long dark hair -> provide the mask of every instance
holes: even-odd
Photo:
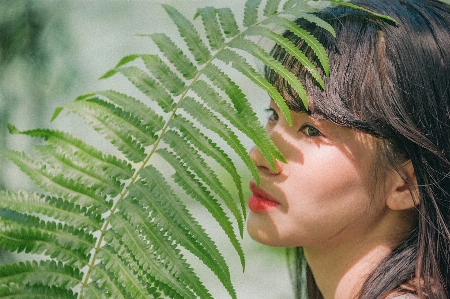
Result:
[[[416,175],[419,192],[417,211],[418,218],[417,225],[408,238],[380,263],[367,279],[360,292],[359,299],[385,298],[392,293],[414,293],[420,298],[438,299],[449,298],[450,294],[450,88],[450,6],[436,0],[372,0],[355,3],[371,10],[393,17],[398,23],[392,24],[364,12],[342,7],[330,8],[319,12],[318,16],[328,21],[336,31],[336,39],[323,30],[303,20],[296,20],[300,25],[311,32],[326,48],[330,59],[331,75],[326,81],[326,90],[322,90],[295,59],[280,47],[274,47],[273,55],[299,77],[305,86],[310,100],[309,113],[314,117],[321,118],[374,135],[382,140],[385,167],[398,168],[399,157],[411,161]],[[306,110],[297,95],[283,79],[270,69],[266,69],[266,78],[283,93],[292,110]],[[306,281],[310,299],[322,297],[315,284],[308,267],[301,266],[306,262],[297,248],[296,262],[293,273],[296,281]],[[314,60],[314,54],[303,41],[290,32],[286,32],[285,36],[294,42]],[[299,291],[305,284],[296,283]]]

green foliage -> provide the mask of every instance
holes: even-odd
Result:
[[[303,9],[304,3],[300,1],[260,0],[248,0],[245,4],[244,19],[240,27],[230,8],[200,8],[196,17],[201,18],[203,34],[196,31],[200,25],[191,22],[171,6],[164,5],[165,10],[176,25],[185,44],[181,48],[168,36],[162,33],[149,35],[161,52],[157,55],[128,55],[102,77],[106,78],[118,73],[127,78],[142,94],[143,100],[110,90],[84,95],[55,110],[54,119],[64,111],[76,114],[117,149],[118,155],[105,154],[78,138],[56,130],[40,129],[21,131],[10,124],[10,132],[46,140],[34,147],[34,154],[11,151],[2,152],[36,183],[40,192],[8,191],[0,192],[0,247],[7,251],[40,254],[43,259],[0,267],[0,298],[212,298],[184,253],[189,252],[206,266],[221,282],[232,298],[237,298],[226,261],[213,239],[188,207],[192,198],[205,208],[222,229],[245,267],[245,256],[240,243],[246,214],[241,175],[236,168],[236,159],[241,159],[258,182],[258,173],[238,135],[243,133],[256,144],[273,168],[275,159],[285,160],[261,126],[244,93],[229,68],[233,68],[267,92],[276,101],[289,121],[289,111],[281,95],[247,61],[247,57],[255,57],[281,74],[297,91],[306,106],[306,94],[300,82],[265,50],[254,41],[253,37],[264,38],[281,45],[305,64],[320,85],[323,81],[314,65],[293,45],[272,29],[276,26],[284,30],[289,29],[309,43],[321,61],[324,73],[330,72],[324,49],[309,33],[296,26],[292,19],[302,17],[334,33],[331,27]],[[235,185],[225,189],[222,178],[217,175],[223,171]]]
[[[73,58],[74,45],[72,35],[65,21],[68,17],[62,13],[68,5],[67,1],[53,5],[47,1],[21,0],[10,1],[0,0],[0,141],[0,148],[7,148],[12,140],[5,128],[8,121],[12,119],[22,125],[33,127],[43,125],[42,116],[46,111],[47,107],[64,93],[70,92],[70,86],[75,86],[79,77],[77,62]],[[0,189],[5,187],[8,174],[6,161],[0,160]],[[24,110],[35,112],[25,117],[20,117]],[[71,59],[61,67],[59,62],[70,56]]]

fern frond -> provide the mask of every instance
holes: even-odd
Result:
[[[114,215],[110,222],[114,228],[118,228],[115,239],[121,239],[123,242],[123,246],[127,247],[137,263],[136,267],[134,271],[140,270],[146,273],[146,275],[152,277],[151,281],[168,296],[175,298],[196,298],[197,295],[201,298],[212,298],[209,293],[180,254],[174,243],[166,242],[172,238],[171,234],[164,231],[158,226],[156,222],[151,221],[154,212],[150,210],[150,214],[140,213],[141,206],[130,203],[125,203],[121,212]],[[190,290],[191,287],[196,291]],[[139,237],[141,234],[144,238]]]
[[[178,115],[170,121],[170,126],[178,129],[185,139],[191,143],[200,151],[212,158],[222,166],[232,178],[236,187],[242,211],[246,210],[245,202],[244,202],[241,178],[232,160],[210,139],[202,133],[199,129],[195,127],[193,123],[181,116]]]
[[[251,159],[248,157],[247,150],[239,139],[233,131],[217,117],[209,111],[205,110],[203,106],[194,99],[190,97],[186,97],[181,103],[180,101],[179,107],[181,108],[191,115],[194,119],[200,123],[206,128],[214,132],[231,147],[232,147],[242,160],[249,169],[256,180],[259,180],[259,175],[257,170]]]
[[[312,49],[319,60],[326,75],[329,75],[329,68],[328,56],[324,48],[313,35],[308,32],[300,27],[294,22],[284,18],[275,15],[261,23],[266,24],[275,24],[280,25],[292,32],[299,37],[305,41]],[[299,95],[304,102],[304,92],[301,87]],[[287,77],[283,77],[291,84],[292,84]],[[296,88],[294,85],[292,87]]]
[[[172,95],[177,96],[181,94],[185,90],[185,85],[184,81],[179,78],[157,55],[142,55],[141,57],[147,68],[152,74]]]
[[[142,208],[136,210],[142,219],[150,219],[163,231],[167,231],[168,235],[172,236],[173,240],[188,250],[192,253],[214,272],[231,294],[235,297],[234,291],[231,285],[229,269],[222,255],[204,230],[192,216],[184,205],[175,194],[170,185],[168,185],[163,176],[157,169],[150,165],[140,171],[141,180],[132,186],[129,195],[135,203],[131,204],[131,201],[124,201],[120,203],[127,206],[122,209],[126,211],[140,206]],[[137,207],[127,207],[132,205]]]
[[[375,16],[380,19],[383,19],[394,24],[398,23],[397,22],[396,20],[391,17],[390,17],[387,15],[380,14],[373,11],[369,10],[357,5],[353,4],[353,3],[341,0],[330,0],[330,2],[340,5],[350,7],[356,10],[360,10],[365,12],[369,14]]]
[[[247,35],[253,35],[262,36],[268,38],[284,48],[287,52],[298,60],[307,70],[321,87],[324,88],[324,82],[321,76],[311,61],[289,40],[281,35],[276,33],[272,29],[266,28],[262,27],[253,27],[247,31]]]
[[[210,46],[212,50],[217,50],[225,46],[225,39],[223,35],[222,36],[222,31],[217,18],[217,12],[215,8],[212,7],[200,8],[197,13],[202,16],[203,23]]]
[[[315,25],[324,29],[334,36],[335,38],[336,34],[336,33],[334,29],[329,23],[325,21],[313,14],[297,8],[293,9],[289,9],[284,11],[285,14],[294,16],[297,18],[304,19],[310,22],[315,24]],[[297,2],[298,1],[294,0],[293,2]]]
[[[81,298],[114,299],[125,299],[130,297],[126,290],[122,287],[121,283],[119,283],[114,279],[114,275],[105,269],[105,265],[103,263],[99,263],[96,267],[93,267],[90,271],[90,277],[92,281],[89,283],[82,285],[81,289],[79,294]],[[157,298],[155,297],[148,297],[151,298]]]
[[[34,151],[40,159],[48,165],[51,165],[59,171],[63,173],[70,173],[71,177],[79,183],[90,189],[94,189],[103,194],[108,194],[112,197],[117,196],[122,190],[123,184],[108,176],[106,176],[98,170],[97,166],[90,164],[82,163],[78,163],[72,159],[72,156],[64,153],[59,153],[48,147],[44,146],[35,146]]]
[[[297,0],[287,0],[283,5],[283,10],[285,11],[295,7],[295,6],[299,5],[299,1]]]
[[[219,17],[220,24],[226,37],[229,38],[236,36],[240,33],[240,31],[233,13],[230,8],[220,8],[216,10]]]
[[[143,93],[156,102],[166,113],[171,111],[174,109],[175,105],[174,101],[169,93],[166,89],[152,78],[145,72],[138,68],[133,66],[119,68],[119,72],[122,74],[131,82]]]
[[[168,5],[163,5],[164,8],[173,21],[176,25],[181,36],[184,40],[189,49],[193,55],[195,59],[200,65],[204,64],[211,59],[210,52],[204,43],[194,25],[181,14],[174,8]]]
[[[308,103],[307,99],[306,92],[302,84],[297,78],[294,74],[287,70],[280,62],[276,60],[263,49],[252,41],[245,39],[241,39],[237,40],[233,40],[230,44],[231,47],[245,51],[249,53],[260,60],[266,65],[273,69],[283,77],[292,87],[295,90],[305,106],[308,107]]]
[[[140,278],[142,274],[128,267],[135,265],[135,261],[129,256],[131,254],[126,249],[119,244],[113,247],[115,244],[107,244],[97,251],[97,258],[102,262],[90,269],[91,278],[99,283],[101,283],[112,287],[112,289],[106,289],[107,293],[106,292],[107,297],[114,297],[113,292],[118,288],[123,290],[123,298],[140,298],[144,299],[153,297],[151,292],[155,289],[151,287],[151,283],[147,283]],[[113,237],[110,239],[115,243],[119,241]],[[91,293],[95,289],[90,289]],[[104,236],[108,237],[109,233]],[[84,285],[85,290],[88,288]]]
[[[210,213],[220,225],[230,240],[240,257],[241,263],[244,267],[245,263],[244,254],[240,243],[235,233],[232,225],[228,217],[222,208],[207,189],[207,187],[201,181],[197,179],[195,174],[184,166],[184,164],[177,156],[165,149],[160,149],[156,152],[167,161],[172,166],[175,171],[173,175],[175,182],[193,198],[200,202]]]
[[[60,198],[51,197],[35,193],[4,191],[0,191],[0,205],[1,209],[16,211],[21,214],[29,215],[36,214],[40,214],[59,221],[63,221],[70,226],[89,231],[96,231],[100,229],[103,222],[101,216],[81,207],[69,202],[64,201]]]
[[[97,212],[102,213],[108,210],[110,206],[109,201],[106,195],[102,195],[98,191],[89,189],[72,179],[65,177],[65,175],[57,172],[56,173],[39,161],[35,160],[26,154],[12,151],[4,151],[1,154],[13,162],[26,174],[31,178],[36,185],[51,194],[55,194],[62,198],[69,199],[73,203],[80,206],[92,209]]]
[[[123,110],[130,114],[135,116],[139,120],[144,127],[149,129],[149,132],[153,132],[155,133],[161,130],[164,125],[164,121],[162,116],[158,114],[151,108],[140,101],[130,96],[111,90],[103,91],[95,93],[100,96],[103,96],[110,101],[118,106],[123,108]],[[168,108],[172,105],[169,103]]]
[[[273,99],[280,109],[283,115],[288,122],[291,123],[290,111],[283,97],[279,93],[277,89],[265,79],[263,75],[258,72],[252,67],[248,63],[244,58],[234,51],[229,49],[224,49],[221,53],[217,55],[218,59],[231,64],[231,66],[240,72],[256,84],[267,92],[269,96]]]
[[[15,299],[13,298],[22,299],[76,299],[76,295],[73,291],[55,287],[46,287],[38,285],[28,285],[24,287],[13,284],[8,287],[0,287],[0,293],[2,296],[2,298]]]
[[[281,2],[281,0],[270,0],[268,1],[267,1],[266,5],[264,8],[263,13],[264,11],[264,16],[268,17],[277,13]]]
[[[89,253],[94,245],[95,241],[93,237],[90,233],[59,223],[41,220],[37,217],[29,215],[24,215],[10,210],[0,209],[0,218],[2,221],[0,228],[0,245],[7,250],[37,254],[43,254],[73,266],[78,267],[82,266],[88,262]]]
[[[216,102],[220,102],[220,95],[205,82],[206,81],[199,80],[194,84],[192,86],[192,90],[196,92],[208,105],[212,109],[216,111],[226,119],[230,121],[231,124],[245,134],[254,141],[272,167],[275,168],[274,158],[283,161],[285,160],[276,148],[273,143],[267,135],[264,129],[258,126],[256,127],[250,126],[258,121],[255,113],[253,113],[245,100],[245,95],[237,87],[237,86],[216,68],[211,67],[208,70],[207,74],[210,79],[223,90],[239,104],[238,110],[237,112],[225,102],[221,102],[218,106]]]
[[[243,25],[246,27],[250,27],[258,22],[258,10],[262,1],[263,0],[247,0],[245,4],[244,15]]]
[[[182,75],[188,80],[193,79],[197,75],[198,71],[194,65],[189,59],[182,51],[166,34],[151,34],[150,36],[155,43],[163,54]]]
[[[9,130],[14,132],[14,134],[21,134],[33,137],[42,138],[47,142],[46,146],[59,153],[64,153],[72,157],[72,161],[77,163],[81,167],[88,165],[97,165],[98,176],[108,176],[117,180],[129,180],[133,174],[133,170],[131,165],[128,162],[111,155],[105,155],[100,151],[83,141],[67,133],[55,130],[39,129],[24,131],[20,131],[11,125]],[[107,91],[107,92],[99,93],[109,96],[109,98],[115,98],[111,95],[115,93]],[[144,114],[149,112],[139,107]],[[152,124],[156,123],[155,118],[151,121]]]
[[[28,286],[44,287],[48,290],[52,287],[56,287],[65,290],[69,290],[77,285],[81,280],[82,274],[79,270],[54,261],[30,262],[29,261],[16,264],[6,265],[0,266],[0,288],[4,288],[8,291],[14,292],[18,288],[24,288]]]
[[[223,188],[222,184],[212,170],[194,148],[186,144],[186,140],[182,138],[179,134],[174,131],[167,131],[163,138],[164,142],[169,145],[176,156],[180,158],[184,165],[189,165],[191,169],[209,188],[212,191],[220,197],[234,216],[238,223],[238,228],[242,238],[244,226],[243,212],[240,211],[235,201],[232,199],[233,197],[228,190]]]
[[[124,154],[129,159],[134,162],[141,162],[146,156],[144,146],[153,144],[156,140],[156,136],[149,130],[150,128],[145,126],[135,117],[126,112],[122,109],[109,103],[99,99],[88,99],[86,100],[80,100],[71,102],[65,105],[65,109],[69,111],[77,114],[83,118],[87,124],[91,125],[94,129],[104,136]]]
[[[110,77],[116,74],[118,70],[121,66],[133,61],[134,60],[140,56],[136,54],[131,54],[133,55],[128,55],[124,57],[118,62],[114,68],[110,70],[99,78],[101,79],[105,79]],[[80,96],[83,97],[85,96]]]

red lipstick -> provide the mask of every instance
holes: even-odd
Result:
[[[255,182],[252,181],[249,187],[253,194],[249,197],[248,204],[250,210],[258,213],[267,211],[281,204],[278,202],[273,198],[261,189],[257,187]]]

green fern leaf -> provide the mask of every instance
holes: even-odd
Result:
[[[255,35],[262,36],[266,37],[280,45],[291,55],[297,59],[306,69],[313,77],[319,85],[323,88],[325,87],[323,80],[316,68],[310,60],[293,44],[288,39],[283,37],[282,35],[278,34],[271,30],[267,28],[261,27],[253,27],[246,31],[247,35]]]
[[[2,298],[15,299],[13,298],[28,299],[75,299],[76,297],[73,291],[55,287],[47,287],[36,285],[32,286],[27,284],[26,288],[14,284],[7,287],[0,287],[0,293],[2,296]]]
[[[249,27],[257,23],[258,21],[258,10],[262,0],[247,0],[245,4],[244,14],[244,18],[243,23],[245,27]]]
[[[165,286],[162,291],[173,298],[176,293],[179,298],[196,298],[195,292],[201,298],[212,298],[209,293],[192,270],[186,263],[176,246],[167,240],[172,235],[162,232],[154,221],[149,221],[154,215],[150,214],[141,213],[139,205],[127,204],[119,207],[123,207],[122,212],[114,215],[110,222],[116,234],[116,239],[121,238],[124,246],[128,248],[138,263],[137,267],[156,279],[155,285],[163,284]],[[136,230],[148,240],[153,240],[150,242],[146,242],[135,233]],[[190,290],[189,286],[194,287],[194,291]],[[124,214],[120,219],[119,214]]]
[[[216,68],[210,67],[207,74],[209,78],[232,98],[239,103],[239,110],[236,114],[228,104],[224,102],[219,105],[216,105],[220,98],[219,94],[204,81],[200,80],[193,84],[192,89],[194,91],[208,104],[210,108],[221,114],[224,118],[229,120],[234,126],[244,133],[254,141],[257,147],[260,148],[264,156],[273,168],[275,168],[274,158],[279,160],[284,161],[284,158],[267,135],[264,129],[259,124],[256,116],[247,104],[245,96],[239,89],[235,89],[238,87]]]
[[[132,186],[129,196],[133,199],[133,205],[131,200],[121,202],[125,207],[122,209],[127,211],[136,208],[130,207],[130,205],[141,206],[135,211],[144,219],[149,219],[151,212],[151,217],[161,230],[167,231],[169,235],[173,236],[174,240],[196,256],[214,272],[228,290],[231,295],[235,298],[235,293],[231,286],[230,275],[227,264],[215,245],[200,225],[196,222],[182,202],[175,195],[173,190],[167,183],[160,172],[152,166],[148,166],[140,171],[141,180]]]
[[[153,297],[151,292],[155,288],[151,288],[151,284],[140,279],[139,271],[134,272],[134,271],[128,267],[132,260],[129,256],[130,254],[125,248],[117,246],[114,248],[109,244],[102,247],[97,253],[97,258],[102,261],[100,264],[95,266],[91,272],[91,278],[102,283],[106,283],[109,279],[111,282],[106,284],[113,287],[106,295],[113,297],[113,291],[117,288],[112,286],[120,286],[125,293],[123,298],[140,298],[144,299]],[[113,237],[111,240],[117,242],[117,239]],[[83,292],[87,292],[85,289]]]
[[[0,234],[2,237],[0,240],[0,245],[7,250],[37,254],[44,253],[50,257],[55,258],[72,266],[78,267],[87,263],[89,252],[94,244],[94,238],[88,233],[59,223],[49,222],[45,222],[34,216],[24,215],[10,210],[0,209],[0,217],[2,221],[2,225],[0,228]]]
[[[46,146],[51,148],[55,151],[71,155],[73,161],[77,160],[80,163],[85,163],[91,165],[96,165],[100,176],[110,176],[117,180],[125,180],[130,179],[133,174],[133,170],[131,165],[125,161],[110,155],[105,155],[100,151],[86,143],[80,139],[76,138],[69,134],[60,131],[41,129],[22,131],[15,129],[16,133],[34,137],[44,138],[47,142]]]
[[[397,24],[397,21],[394,19],[386,15],[380,14],[373,11],[371,11],[362,7],[346,1],[338,0],[328,0],[331,2],[340,5],[350,7],[354,9],[363,11],[375,16],[378,18],[383,19],[394,24]]]
[[[23,131],[21,134],[37,137],[44,137],[48,143],[44,146],[35,147],[35,151],[41,159],[54,167],[61,169],[66,169],[66,173],[78,173],[77,177],[91,178],[92,182],[84,182],[89,185],[98,182],[99,191],[112,192],[115,196],[122,190],[123,186],[119,180],[125,180],[131,178],[131,166],[124,161],[120,161],[111,156],[104,157],[97,150],[97,156],[94,149],[80,140],[58,131],[44,130]]]
[[[95,267],[91,269],[91,273],[90,278],[93,280],[89,283],[83,285],[80,291],[80,298],[99,299],[125,299],[130,298],[130,294],[126,291],[122,284],[115,280],[114,275],[105,268],[105,265],[100,263]],[[152,289],[149,293],[154,294],[153,296],[149,296],[148,298],[160,298],[158,293],[154,293]]]
[[[35,184],[51,194],[56,194],[61,197],[70,200],[70,202],[83,207],[88,207],[101,213],[107,211],[110,207],[109,202],[104,195],[99,194],[96,190],[91,190],[71,179],[64,177],[64,175],[59,173],[55,174],[40,162],[33,159],[26,154],[10,151],[6,151],[1,154],[13,162],[25,173],[32,179]]]
[[[283,11],[285,11],[291,9],[299,4],[299,1],[297,0],[287,0],[283,5]]]
[[[276,14],[278,11],[279,5],[280,7],[281,0],[268,0],[264,9],[264,16],[270,16]]]
[[[285,10],[284,13],[288,15],[292,15],[298,18],[304,19],[310,22],[315,24],[315,25],[324,29],[334,36],[335,38],[336,34],[336,33],[333,27],[327,22],[323,20],[315,15],[311,13],[306,12],[303,10],[297,8],[293,9]],[[296,2],[296,0],[293,1]]]
[[[93,123],[93,127],[106,132],[105,136],[110,136],[112,144],[114,136],[124,140],[127,133],[135,139],[136,143],[141,144],[144,146],[152,145],[156,139],[156,134],[152,131],[152,127],[148,126],[139,119],[134,116],[120,107],[97,98],[88,98],[90,99],[77,100],[66,105],[65,108],[69,111],[76,113],[83,114],[86,123]],[[117,130],[121,127],[121,131]]]
[[[205,63],[210,60],[211,56],[209,50],[203,42],[201,38],[193,24],[189,21],[181,14],[174,8],[168,5],[163,5],[166,11],[172,19],[177,26],[180,34],[184,39],[189,49],[193,55],[196,61],[201,65]]]
[[[148,70],[151,71],[152,75],[160,81],[161,83],[172,95],[177,96],[183,92],[185,88],[185,83],[156,55],[142,55],[141,57],[145,64]]]
[[[194,65],[189,59],[182,51],[166,34],[151,34],[150,36],[155,43],[163,54],[172,64],[185,78],[189,80],[194,78],[197,74],[197,69]]]
[[[205,185],[200,182],[190,170],[186,169],[182,162],[176,156],[165,149],[160,149],[156,152],[167,161],[172,166],[175,171],[173,177],[176,183],[187,192],[190,196],[198,201],[207,209],[220,225],[227,235],[238,254],[239,254],[242,266],[245,267],[245,260],[243,251],[240,243],[238,240],[228,216],[226,214],[221,207],[207,189]]]
[[[118,68],[134,60],[140,56],[140,55],[133,54],[131,55],[126,56],[120,60],[114,68],[110,70],[100,77],[100,79],[105,79],[110,77],[116,74],[118,70]]]
[[[109,194],[113,197],[117,196],[123,189],[123,184],[113,178],[104,175],[98,168],[95,164],[79,163],[69,155],[55,151],[51,147],[35,146],[34,148],[35,152],[39,158],[48,165],[52,165],[52,167],[56,168],[60,171],[71,175],[72,179],[88,188],[96,190],[101,193],[105,194]]]
[[[64,202],[62,199],[43,195],[35,193],[4,191],[0,191],[0,205],[1,209],[7,209],[15,211],[21,214],[30,215],[34,213],[38,213],[57,220],[62,221],[71,226],[90,231],[94,231],[99,230],[102,222],[101,216],[85,209],[68,202]]]
[[[292,32],[296,35],[304,40],[313,50],[315,54],[319,60],[327,77],[329,75],[330,67],[329,68],[328,56],[324,48],[318,41],[315,37],[305,30],[301,28],[294,22],[281,17],[275,15],[268,19],[263,22],[265,24],[275,24],[280,25]],[[300,95],[303,101],[304,92],[303,91]]]
[[[303,103],[305,107],[308,107],[308,103],[307,99],[306,92],[301,82],[297,79],[295,75],[288,71],[281,63],[276,60],[265,51],[259,46],[249,40],[243,39],[233,40],[230,44],[231,47],[246,51],[262,61],[266,65],[277,71],[292,87],[296,91]]]
[[[206,35],[208,39],[210,46],[212,50],[217,50],[223,47],[225,43],[225,39],[222,33],[221,28],[217,19],[217,13],[215,8],[211,7],[204,8],[198,9],[198,14],[202,16],[203,25],[206,31]]]
[[[248,156],[246,148],[244,147],[239,139],[233,131],[217,117],[208,111],[204,109],[202,105],[190,97],[186,97],[180,104],[180,108],[182,108],[193,117],[200,123],[205,127],[209,129],[215,133],[231,147],[233,148],[245,164],[249,169],[257,181],[259,179],[259,175],[257,170],[251,159]]]
[[[243,197],[243,191],[242,187],[241,178],[233,162],[213,141],[203,134],[202,134],[200,130],[194,126],[194,124],[181,116],[178,115],[171,120],[170,125],[178,129],[181,133],[183,137],[194,145],[198,149],[208,156],[212,158],[222,166],[228,173],[232,178],[236,187],[238,193],[238,197],[240,201],[242,211],[246,211],[246,204]]]
[[[52,261],[46,261],[36,262],[29,262],[0,266],[0,286],[10,292],[17,291],[17,283],[18,281],[21,289],[27,286],[35,286],[39,288],[45,287],[46,290],[50,290],[53,287],[60,288],[64,290],[69,290],[74,287],[80,282],[82,275],[80,271],[63,264]]]
[[[105,240],[127,263],[121,266],[117,273],[129,272],[129,277],[134,277],[134,273],[145,273],[144,277],[134,278],[140,280],[147,290],[153,285],[172,298],[196,298],[195,292],[198,292],[201,298],[212,298],[209,294],[192,271],[192,270],[185,262],[179,252],[171,242],[167,242],[168,236],[153,225],[155,224],[146,217],[140,218],[134,213],[128,216],[120,217],[121,212],[111,216],[109,220],[112,226],[112,230],[108,230],[105,234]],[[140,283],[130,281],[124,286],[134,299],[144,293],[140,287]],[[147,242],[137,234],[133,233],[137,231],[153,242]],[[134,206],[132,210],[122,211],[128,213],[139,207]],[[111,267],[116,268],[116,263],[111,263]],[[186,286],[194,287],[194,291]],[[119,276],[115,279],[121,279]]]
[[[169,93],[158,83],[145,72],[138,68],[133,66],[126,67],[122,67],[117,70],[126,77],[131,82],[142,92],[150,98],[157,102],[164,112],[169,112],[173,110],[175,106],[174,101]]]
[[[219,59],[227,63],[231,63],[232,67],[233,67],[266,91],[272,100],[273,99],[280,109],[283,115],[290,125],[292,122],[290,115],[290,111],[284,99],[280,94],[276,88],[265,79],[263,75],[258,72],[241,56],[234,51],[229,49],[224,49],[221,53],[217,55],[218,59]]]
[[[150,132],[157,132],[161,130],[164,125],[164,121],[162,116],[158,114],[148,106],[138,100],[134,98],[118,92],[111,90],[103,91],[95,93],[100,96],[103,96],[113,103],[123,108],[123,110],[132,115],[136,116],[145,127],[149,128]]]
[[[230,38],[236,36],[240,33],[235,17],[231,9],[227,8],[219,8],[221,9],[216,9],[218,15],[221,26],[226,37]]]
[[[99,99],[89,99],[74,101],[69,103],[64,106],[68,111],[75,113],[82,117],[86,123],[90,125],[97,131],[109,140],[129,159],[134,162],[140,162],[146,158],[144,146],[153,144],[156,139],[151,132],[146,132],[146,127],[141,125],[137,119],[127,114],[121,109]]]
[[[216,194],[218,195],[232,213],[238,222],[238,226],[241,237],[243,236],[244,222],[243,212],[240,211],[235,201],[232,199],[233,197],[228,190],[223,188],[222,184],[212,170],[201,157],[196,150],[189,146],[186,146],[186,141],[174,131],[167,131],[163,138],[164,142],[169,145],[174,152],[182,161],[186,165],[190,165],[191,170]]]

